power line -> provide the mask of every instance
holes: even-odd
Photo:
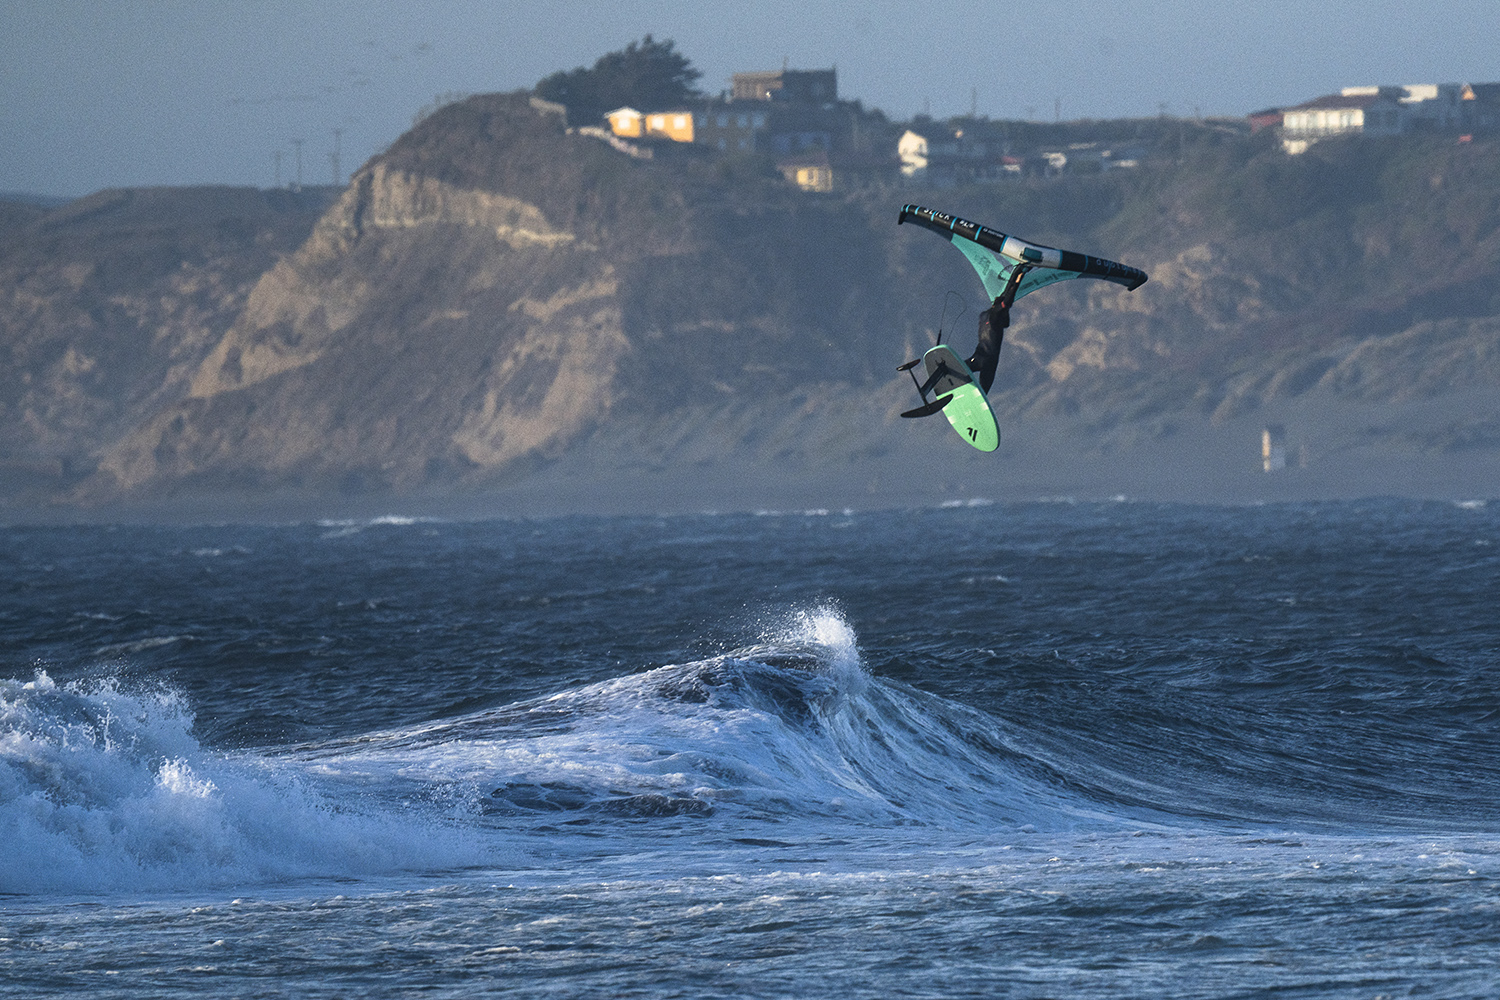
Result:
[[[334,140],[333,150],[329,153],[332,171],[332,182],[335,187],[339,187],[343,184],[340,159],[341,145],[341,135],[342,129],[334,128],[332,132]]]
[[[298,138],[290,140],[295,149],[295,189],[300,190],[302,186],[302,146],[305,140]]]

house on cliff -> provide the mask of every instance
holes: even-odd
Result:
[[[649,136],[665,138],[675,142],[690,143],[694,142],[694,114],[688,109],[674,109],[669,111],[647,114],[646,119],[646,131]]]
[[[764,145],[770,118],[766,108],[758,103],[735,101],[716,101],[695,113],[695,136],[697,141],[725,153],[743,153],[754,152]]]
[[[802,190],[829,191],[834,186],[835,159],[841,164],[853,145],[849,137],[857,128],[849,109],[838,104],[836,70],[784,70],[736,73],[729,96],[709,102],[699,117],[698,140],[724,152],[768,154],[776,159],[777,170]]]
[[[629,106],[625,106],[609,112],[604,116],[608,123],[613,134],[625,138],[639,138],[643,136],[645,128],[644,124],[645,118],[643,113]]]
[[[1283,124],[1284,108],[1269,108],[1254,112],[1246,116],[1252,135],[1268,128],[1280,128]]]
[[[834,182],[833,168],[825,151],[813,151],[815,152],[782,158],[776,162],[778,170],[788,181],[804,191],[819,192],[829,192],[833,190]]]
[[[902,177],[905,181],[936,187],[948,187],[973,183],[993,183],[1021,174],[1024,162],[1021,158],[1007,155],[1002,144],[978,140],[959,130],[950,132],[945,129],[930,137],[908,129],[897,141],[897,153]]]
[[[1500,127],[1500,84],[1451,84],[1344,87],[1339,94],[1328,95],[1281,110],[1282,146],[1289,155],[1299,154],[1321,138],[1340,135],[1393,136],[1415,131],[1464,133]]]
[[[1289,155],[1298,155],[1321,138],[1339,135],[1390,136],[1405,132],[1407,125],[1405,110],[1391,92],[1382,93],[1380,88],[1348,87],[1339,94],[1320,97],[1286,109],[1282,113],[1282,146]]]
[[[762,101],[780,104],[796,104],[820,107],[832,107],[837,101],[836,68],[825,70],[797,70],[783,69],[778,71],[737,73],[733,75],[731,97],[735,101]]]
[[[1027,176],[1055,176],[1065,173],[1099,173],[1112,170],[1138,168],[1144,160],[1147,150],[1137,145],[1125,146],[1097,141],[1071,143],[1062,148],[1033,150],[1028,156],[1012,155],[1005,139],[975,137],[964,130],[935,132],[932,138],[908,129],[897,141],[896,152],[902,179],[908,183],[941,188],[972,184],[992,184]]]
[[[686,143],[693,143],[695,134],[694,115],[689,109],[677,109],[648,113],[626,106],[607,113],[605,117],[614,135],[626,138],[657,138]]]
[[[726,152],[764,152],[785,157],[817,149],[829,152],[835,148],[845,118],[838,113],[836,69],[803,71],[785,69],[771,72],[735,73],[729,97],[710,101],[697,118],[698,140]]]
[[[904,178],[915,180],[925,175],[929,162],[929,143],[926,137],[909,129],[898,139],[897,152],[901,174]]]

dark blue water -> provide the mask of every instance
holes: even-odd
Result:
[[[525,996],[1500,996],[1500,503],[1369,502],[1230,508],[1135,504],[980,504],[929,510],[450,523],[403,519],[276,526],[3,528],[0,546],[0,995]]]

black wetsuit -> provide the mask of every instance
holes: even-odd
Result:
[[[967,361],[970,368],[978,373],[982,390],[987,394],[994,380],[1005,329],[1009,326],[1009,307],[996,298],[990,309],[981,314],[978,327],[978,338],[974,353]]]

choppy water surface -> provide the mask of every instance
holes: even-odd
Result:
[[[931,510],[445,523],[400,518],[270,527],[0,528],[0,995],[182,996],[517,995],[538,996],[1483,996],[1500,994],[1500,505],[1385,502],[1230,508],[1111,504],[972,505]]]

